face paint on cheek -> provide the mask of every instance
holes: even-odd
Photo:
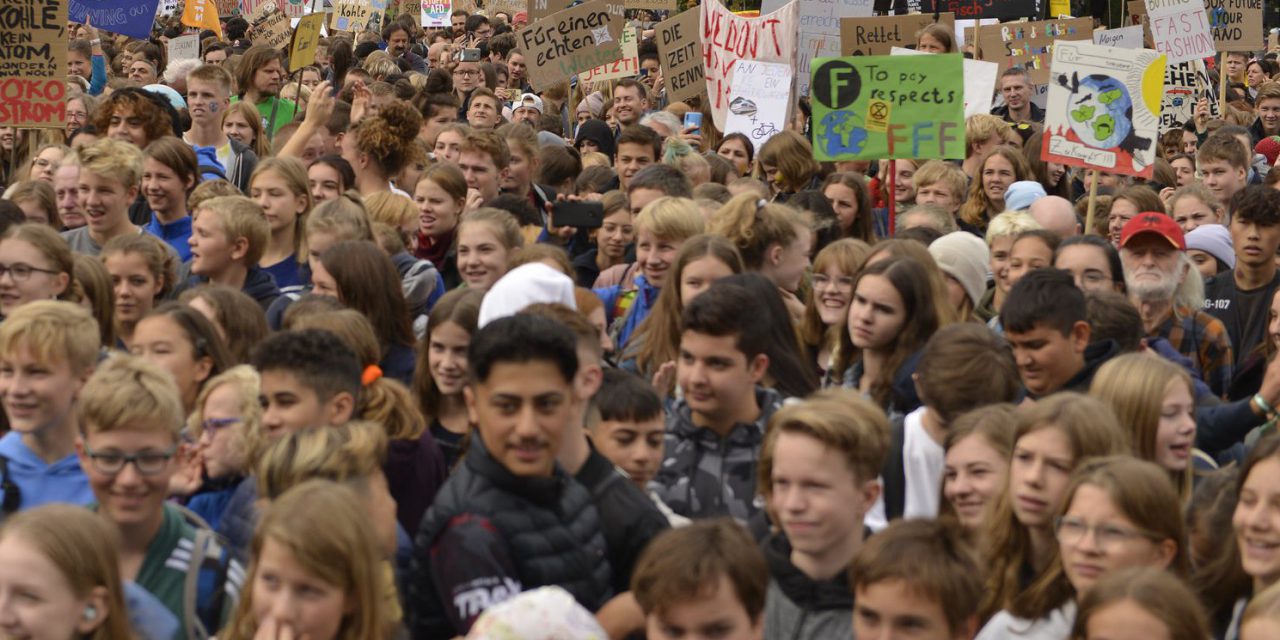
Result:
[[[215,101],[208,104],[208,110],[212,113],[218,113],[218,105]]]

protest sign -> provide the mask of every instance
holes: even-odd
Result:
[[[373,13],[373,7],[368,0],[339,0],[335,3],[334,22],[334,29],[341,31],[361,31],[368,25]]]
[[[1068,0],[1050,0],[1049,16],[1058,18],[1071,16],[1070,1]]]
[[[0,12],[0,125],[25,128],[63,128],[65,124],[65,78],[67,74],[67,4],[65,0],[6,0]]]
[[[170,39],[167,46],[168,56],[168,62],[187,59],[200,59],[200,40],[198,34],[191,34]]]
[[[181,20],[181,24],[202,29],[212,30],[221,38],[222,32],[216,5],[212,0],[187,0]]]
[[[279,0],[279,9],[288,18],[300,18],[307,13],[307,8],[310,4],[310,0]]]
[[[973,31],[976,25],[984,25],[997,24],[1000,20],[992,18],[979,20],[967,19],[955,19],[955,32],[958,49],[962,49],[969,43],[973,41]]]
[[[934,22],[934,15],[922,15],[892,16],[849,19],[841,19],[841,55],[888,55],[893,47],[912,48],[916,45],[916,35],[920,30]],[[939,22],[954,32],[954,15],[949,12],[939,15]]]
[[[673,11],[677,10],[677,0],[624,0],[624,4],[627,9],[635,9],[644,10]]]
[[[625,25],[623,17],[624,8],[619,0],[592,0],[529,25],[517,33],[517,50],[525,56],[530,84],[537,92],[564,81],[573,75],[619,59],[622,55],[621,38]]]
[[[156,16],[170,17],[177,14],[179,6],[179,0],[161,0],[157,8]]]
[[[961,54],[939,54],[924,56],[856,56],[814,60],[811,93],[813,116],[814,157],[821,161],[889,158],[960,159],[965,156],[963,86],[963,60]]]
[[[1147,49],[1128,50],[1078,42],[1062,42],[1056,46],[1053,53],[1042,157],[1045,161],[1127,175],[1151,178],[1156,157],[1166,60],[1164,55]]]
[[[1215,46],[1218,51],[1244,51],[1249,52],[1258,50],[1263,45],[1263,0],[1206,0],[1209,23]]]
[[[1093,33],[1093,43],[1117,48],[1132,49],[1143,48],[1143,25],[1131,25],[1114,29],[1098,30]]]
[[[922,13],[931,14],[937,12],[949,12],[958,18],[971,19],[984,18],[1010,20],[1021,18],[1038,18],[1044,15],[1044,0],[893,0],[894,14],[901,15]]]
[[[530,24],[540,21],[558,12],[565,10],[571,4],[572,0],[530,0],[529,5],[528,16]]]
[[[796,35],[798,20],[798,0],[793,0],[777,11],[754,18],[741,17],[731,12],[722,5],[720,0],[708,0],[701,5],[700,25],[708,95],[715,125],[722,130],[727,115],[729,87],[728,76],[737,60],[746,58],[764,62],[776,62],[794,66]]]
[[[447,27],[451,26],[452,4],[450,0],[422,0],[421,5],[421,26],[430,28],[439,27]]]
[[[1092,18],[1067,18],[1069,19],[1014,23],[1009,23],[977,27],[974,45],[979,49],[979,59],[1000,63],[1001,71],[1015,65],[1028,69],[1034,84],[1041,85],[1048,83],[1052,48],[1059,41],[1092,41]]]
[[[634,76],[639,72],[638,49],[638,31],[634,26],[627,24],[622,31],[621,43],[622,53],[621,57],[617,60],[580,73],[578,79],[579,83],[590,83]]]
[[[965,117],[980,114],[988,114],[991,110],[999,66],[994,63],[979,60],[965,59],[963,64]],[[916,50],[894,47],[891,51],[891,55],[931,55]]]
[[[661,69],[666,87],[668,100],[673,103],[682,102],[700,94],[705,87],[705,75],[700,40],[699,9],[693,8],[656,25],[655,36],[659,52]]]
[[[491,0],[487,3],[488,9],[488,15],[491,17],[500,12],[508,14],[508,16],[514,16],[515,13],[527,11],[528,5],[527,0]]]
[[[1166,55],[1170,64],[1196,59],[1215,56],[1215,45],[1209,29],[1209,23],[1203,0],[1145,0],[1148,20],[1156,50]]]
[[[94,27],[102,31],[106,31],[144,40],[149,38],[154,22],[159,0],[70,0],[68,6],[68,19],[73,22],[84,24],[87,18]]]
[[[1194,112],[1197,101],[1202,97],[1207,100],[1211,119],[1220,117],[1219,104],[1216,85],[1209,77],[1204,62],[1199,59],[1167,66],[1165,73],[1164,93],[1160,116],[1160,132],[1178,129],[1194,118]]]
[[[289,73],[314,64],[320,36],[320,31],[325,19],[325,13],[313,13],[305,16],[299,20],[295,30],[289,57]]]
[[[790,65],[739,59],[730,71],[730,86],[729,107],[724,130],[726,134],[736,132],[742,133],[750,139],[757,152],[768,139],[785,128],[788,119],[793,71]]]
[[[841,19],[848,18],[871,17],[873,10],[873,0],[806,0],[799,4],[798,40],[795,77],[797,85],[797,95],[808,95],[811,59],[815,57],[832,57],[841,55]],[[770,13],[785,6],[785,0],[763,0],[760,13]]]
[[[232,15],[233,11],[238,10],[240,6],[239,0],[215,0],[219,16],[228,16]]]
[[[252,22],[254,30],[254,43],[265,45],[277,50],[281,50],[288,46],[292,35],[290,22],[289,18],[272,3],[264,3],[258,14]]]

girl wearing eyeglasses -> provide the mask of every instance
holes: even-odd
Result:
[[[53,299],[76,301],[80,300],[80,289],[74,279],[74,262],[72,253],[66,242],[49,225],[26,223],[10,227],[0,239],[0,316],[7,316],[23,305],[36,300]]]
[[[222,516],[233,493],[249,473],[249,460],[258,438],[262,409],[258,399],[260,379],[256,371],[247,365],[239,365],[211,378],[199,394],[196,405],[187,422],[190,437],[195,441],[195,464],[189,466],[200,473],[194,479],[198,488],[185,505],[205,520],[212,528],[217,529]]]
[[[1169,570],[1176,578],[1185,578],[1190,570],[1180,501],[1163,469],[1153,463],[1126,456],[1112,456],[1085,461],[1073,474],[1064,494],[1064,507],[1052,521],[1057,544],[1049,565],[1026,590],[1013,599],[1008,609],[997,614],[978,634],[978,640],[1001,638],[1067,638],[1075,619],[1078,599],[1084,597],[1101,578],[1116,570],[1135,567],[1155,567]]]

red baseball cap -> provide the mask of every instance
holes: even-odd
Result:
[[[1120,239],[1120,247],[1124,247],[1133,237],[1147,233],[1157,233],[1172,244],[1176,249],[1185,250],[1186,246],[1184,234],[1181,228],[1171,217],[1159,212],[1143,212],[1128,221],[1121,230]]]

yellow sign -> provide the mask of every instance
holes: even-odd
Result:
[[[304,16],[300,19],[295,31],[289,57],[290,62],[289,69],[291,73],[297,70],[314,64],[321,28],[324,23],[325,13],[315,13]]]
[[[891,108],[889,102],[874,99],[869,101],[868,106],[868,111],[866,119],[866,129],[870,131],[874,131],[883,133],[887,131],[890,118]]]

